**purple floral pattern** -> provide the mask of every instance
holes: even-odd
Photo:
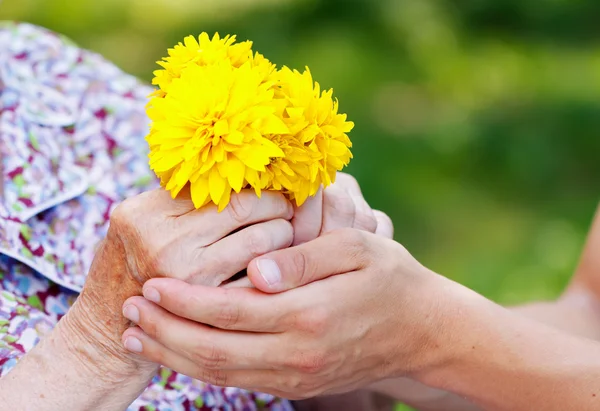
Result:
[[[27,24],[4,23],[0,28],[0,186],[2,193],[0,200],[0,377],[9,372],[20,358],[48,333],[74,302],[83,285],[97,245],[106,232],[110,212],[123,199],[157,186],[147,165],[147,148],[144,140],[149,124],[144,108],[151,89],[95,54],[78,48],[66,39],[46,30]],[[130,410],[259,410],[292,410],[290,402],[233,388],[218,388],[162,368],[144,393],[131,405]]]

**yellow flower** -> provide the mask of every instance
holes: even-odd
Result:
[[[350,149],[352,145],[346,133],[350,132],[355,125],[347,120],[347,115],[338,113],[338,102],[332,98],[333,90],[321,92],[319,84],[314,82],[308,67],[304,73],[284,67],[275,76],[277,83],[275,96],[278,102],[279,114],[290,131],[289,135],[272,138],[286,154],[274,160],[267,168],[271,178],[270,184],[276,189],[285,188],[290,197],[296,200],[297,205],[301,205],[308,197],[316,194],[321,186],[326,187],[335,181],[336,172],[342,170],[349,162],[352,157]]]
[[[272,63],[259,53],[252,53],[250,41],[235,44],[235,36],[221,38],[217,34],[211,39],[203,32],[198,41],[191,35],[168,52],[169,56],[158,63],[164,68],[155,72],[154,84],[159,88],[152,95],[146,111],[153,122],[147,140],[150,147],[150,167],[160,179],[163,186],[175,197],[184,189],[188,190],[197,209],[212,202],[221,210],[227,206],[232,192],[251,187],[259,197],[263,189],[281,191],[300,206],[322,186],[326,187],[334,181],[337,172],[347,165],[352,157],[350,140],[346,134],[353,128],[353,123],[346,120],[346,115],[338,113],[338,101],[333,99],[331,90],[321,92],[319,84],[314,82],[308,69],[302,73],[285,67],[278,71]]]
[[[152,95],[162,97],[167,93],[173,80],[179,78],[183,69],[192,64],[204,66],[214,64],[228,60],[232,66],[239,67],[250,60],[254,66],[259,67],[265,80],[274,70],[275,66],[258,53],[253,57],[252,50],[252,41],[246,41],[235,44],[236,36],[226,36],[222,40],[217,32],[211,40],[207,33],[202,33],[197,40],[194,36],[187,36],[183,42],[168,50],[169,56],[156,63],[164,68],[154,71],[154,78],[151,84],[158,85],[158,90]]]
[[[198,209],[212,200],[222,210],[228,203],[232,189],[237,192],[247,185],[254,187],[259,196],[261,191],[260,174],[273,159],[284,155],[281,149],[265,136],[275,134],[285,134],[289,130],[277,114],[273,98],[274,92],[271,83],[263,81],[263,72],[248,61],[236,69],[228,60],[209,66],[190,65],[182,69],[178,80],[171,83],[167,94],[162,98],[155,98],[150,101],[148,113],[153,122],[147,140],[150,146],[150,165],[174,198],[189,182],[192,200]]]

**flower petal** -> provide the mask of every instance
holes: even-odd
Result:
[[[211,199],[215,204],[219,204],[225,190],[226,181],[224,177],[222,177],[216,168],[212,168],[210,172],[208,182],[208,186],[210,194]]]

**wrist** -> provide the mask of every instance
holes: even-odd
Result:
[[[109,233],[107,239],[102,242],[96,254],[83,290],[76,302],[58,325],[58,334],[62,342],[74,354],[74,358],[81,360],[81,366],[91,368],[102,378],[106,376],[127,377],[131,374],[137,374],[143,370],[155,370],[157,366],[126,350],[121,341],[122,334],[130,326],[130,322],[122,315],[122,306],[126,299],[135,295],[141,295],[142,285],[141,280],[131,275],[127,262],[127,256],[122,244],[116,236]]]
[[[58,324],[54,332],[55,336],[52,342],[57,348],[56,352],[63,352],[68,362],[80,373],[87,378],[91,378],[101,383],[121,383],[130,379],[147,379],[157,371],[158,365],[147,361],[125,349],[121,341],[121,334],[126,329],[126,324],[105,319],[98,319],[86,305],[84,300],[80,298]]]
[[[457,387],[448,385],[448,376],[452,374],[453,382],[461,378],[460,373],[465,368],[475,367],[478,361],[489,361],[488,355],[498,349],[499,338],[503,338],[502,333],[502,324],[505,320],[504,314],[510,314],[507,310],[469,289],[447,279],[453,286],[446,286],[447,292],[443,292],[441,297],[437,298],[436,306],[439,310],[439,315],[437,338],[434,342],[437,353],[434,361],[430,361],[423,367],[412,375],[414,379],[428,386],[444,390],[453,390]]]
[[[79,362],[78,367],[88,373],[96,374],[97,379],[123,380],[130,377],[154,372],[159,367],[124,349],[121,340],[122,333],[130,326],[130,322],[122,315],[122,306],[126,299],[134,295],[141,295],[142,284],[130,275],[127,267],[126,254],[121,243],[116,238],[103,241],[96,254],[83,290],[78,299],[57,326],[57,341],[67,347],[74,360]]]
[[[417,345],[411,358],[412,364],[409,372],[398,372],[387,377],[407,377],[425,384],[430,385],[426,380],[438,370],[446,368],[470,353],[465,349],[463,328],[469,328],[465,324],[472,320],[468,317],[486,315],[492,303],[471,290],[449,279],[429,271],[427,275],[427,284],[421,288],[424,292],[416,296],[417,304],[421,307],[421,311],[417,318],[418,323],[417,334],[411,338]],[[406,370],[406,358],[398,357],[400,362],[397,366],[397,370]],[[406,333],[405,328],[399,331]]]
[[[0,384],[0,397],[5,409],[57,410],[61,409],[95,411],[114,411],[126,409],[141,393],[155,374],[157,366],[147,363],[142,363],[133,358],[125,356],[111,340],[104,339],[102,332],[90,327],[83,327],[77,315],[78,307],[74,306],[59,322],[52,332],[44,338],[20,360],[14,369],[3,378]]]
[[[472,296],[465,295],[458,320],[453,322],[454,330],[448,336],[449,355],[444,362],[418,373],[415,378],[426,385],[454,393],[469,400],[485,409],[507,410],[529,409],[532,403],[539,409],[568,409],[570,404],[592,400],[600,373],[600,346],[590,340],[578,338],[512,312],[489,301],[471,291]],[[563,381],[569,381],[571,385],[565,385]]]

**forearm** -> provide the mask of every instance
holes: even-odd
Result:
[[[130,363],[117,362],[100,349],[90,345],[88,341],[81,339],[70,330],[69,313],[59,323],[52,333],[45,338],[31,351],[22,358],[14,369],[0,380],[0,401],[5,409],[16,410],[38,410],[109,411],[124,410],[144,389],[156,371],[154,366],[142,366]]]
[[[102,358],[102,354],[86,342],[67,338],[62,320],[50,335],[42,340],[35,348],[22,358],[14,369],[0,380],[0,403],[5,404],[6,409],[15,410],[50,410],[67,409],[75,411],[101,411],[124,410],[144,389],[157,369],[148,367],[144,369],[131,365],[124,367],[116,366],[110,358]]]
[[[478,296],[473,296],[459,303],[458,312],[466,314],[452,324],[447,344],[452,347],[452,357],[443,365],[416,375],[419,380],[427,385],[456,393],[469,399],[483,408],[490,410],[526,410],[531,408],[549,410],[575,409],[579,410],[598,409],[600,398],[598,383],[600,379],[600,344],[591,340],[575,337],[508,311]]]
[[[511,311],[525,317],[556,328],[567,333],[577,336],[600,340],[600,315],[598,309],[599,302],[591,295],[587,293],[568,293],[556,302],[539,302],[510,308]],[[442,390],[433,388],[406,378],[399,378],[379,382],[369,386],[372,390],[400,400],[422,411],[473,411],[482,409],[461,396]]]
[[[113,257],[118,254],[113,243],[103,242],[96,256],[90,272],[95,281],[89,281],[76,302],[51,333],[32,350],[23,357],[12,371],[0,380],[0,403],[9,405],[5,409],[16,410],[46,410],[101,411],[124,410],[141,393],[157,370],[158,366],[137,358],[125,350],[121,342],[121,336],[129,324],[121,313],[123,301],[131,295],[140,294],[141,285],[127,275],[113,276],[110,272],[125,272],[122,259]]]
[[[592,339],[600,341],[600,252],[600,208],[589,235],[578,269],[568,289],[557,301],[532,303],[510,308],[515,313],[573,335]],[[463,411],[480,409],[461,397],[454,394],[431,388],[407,379],[385,380],[370,387],[370,388],[408,403],[416,408],[425,411],[441,410],[448,411],[458,410]]]
[[[581,296],[568,296],[567,298],[554,302],[539,302],[510,308],[511,311],[528,318],[556,328],[572,335],[589,338],[600,341],[600,316],[597,310],[598,301],[586,299]],[[464,411],[481,409],[459,396],[406,379],[385,380],[370,387],[376,391],[393,397],[403,401],[423,411],[438,410],[446,411],[457,410]]]

